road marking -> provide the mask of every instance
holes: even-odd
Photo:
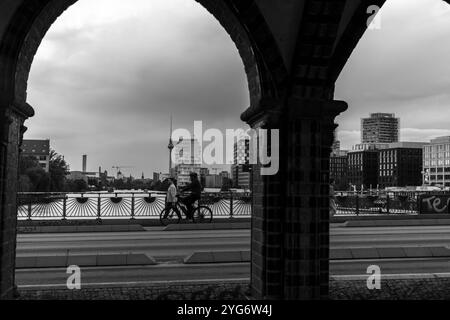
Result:
[[[124,282],[115,282],[93,283],[82,283],[82,288],[92,287],[130,286],[128,287],[135,286],[162,285],[179,284],[199,284],[203,283],[207,284],[216,283],[241,282],[249,282],[251,278],[232,278],[228,279],[206,279],[184,280],[179,280],[157,281],[146,281]],[[19,289],[48,288],[67,288],[65,284],[39,284],[35,285],[18,285]]]
[[[442,278],[450,278],[450,273],[435,273],[431,274],[423,273],[412,273],[410,274],[382,274],[381,277],[382,280],[388,280],[417,279],[421,279]],[[367,280],[367,274],[363,275],[342,275],[330,276],[330,279],[335,280],[342,281],[363,280]]]
[[[123,282],[114,282],[88,283],[82,284],[82,288],[91,287],[103,287],[126,286],[130,287],[135,286],[167,285],[176,284],[203,284],[237,282],[250,282],[250,278],[231,278],[229,279],[203,279],[181,280],[155,281],[145,281]],[[382,274],[382,280],[397,279],[395,280],[408,279],[420,279],[443,278],[450,278],[450,273],[439,273],[429,274],[414,273],[410,274]],[[35,285],[18,285],[18,289],[55,288],[66,288],[66,284],[39,284]],[[368,275],[339,275],[337,276],[330,276],[330,279],[339,281],[366,280]]]

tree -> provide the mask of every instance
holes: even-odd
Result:
[[[52,149],[50,152],[49,175],[50,173],[50,187],[51,191],[61,192],[65,189],[66,181],[66,175],[69,174],[69,167],[62,156]]]
[[[18,187],[18,191],[21,192],[32,192],[33,190],[33,186],[30,179],[27,175],[23,174],[19,176]]]
[[[19,174],[21,175],[25,175],[27,170],[31,168],[39,167],[39,163],[37,159],[35,157],[31,156],[20,156],[19,161]]]
[[[67,191],[72,192],[85,192],[87,191],[89,186],[88,185],[85,180],[80,179],[78,180],[68,181],[67,184]]]
[[[66,176],[69,172],[69,168],[63,157],[53,150],[50,151],[49,169],[48,173],[42,168],[36,158],[32,156],[21,156],[19,160],[19,190],[23,192],[47,192],[52,191],[63,192],[66,188]]]
[[[27,175],[32,185],[31,191],[36,192],[49,192],[50,190],[51,179],[49,174],[45,172],[45,170],[39,166],[36,167],[28,168],[25,173],[26,177]]]
[[[31,180],[28,174],[28,170],[34,168],[38,168],[39,164],[36,158],[31,156],[21,156],[19,159],[19,173],[18,188],[19,192],[31,192],[35,191],[35,186]]]

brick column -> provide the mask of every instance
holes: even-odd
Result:
[[[25,128],[23,125],[24,120],[29,116],[33,114],[32,108],[26,104],[18,106],[13,106],[3,111],[1,119],[0,145],[0,244],[0,299],[13,299],[15,280],[16,227],[17,221],[16,196],[18,177],[19,148]]]
[[[292,99],[287,104],[286,111],[275,114],[267,114],[252,123],[254,128],[280,129],[280,169],[278,174],[273,176],[261,176],[258,166],[253,171],[254,203],[252,221],[252,250],[251,275],[252,297],[259,299],[326,299],[328,295],[329,263],[329,158],[335,128],[334,119],[340,113],[347,109],[346,102]]]

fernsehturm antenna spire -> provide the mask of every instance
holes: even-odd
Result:
[[[170,117],[170,126],[169,139],[169,143],[168,147],[169,151],[169,176],[172,177],[172,152],[174,148],[174,145],[172,139],[172,132],[173,128],[172,124],[172,114]]]

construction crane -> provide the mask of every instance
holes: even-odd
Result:
[[[116,169],[117,173],[116,171],[116,176],[120,175],[118,174],[123,172],[120,172],[123,170],[121,169],[130,168],[134,168],[134,166],[114,166],[111,168]]]

